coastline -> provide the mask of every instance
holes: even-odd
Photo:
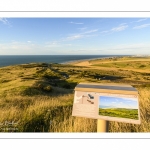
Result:
[[[36,60],[36,56],[32,56],[34,58],[32,59],[30,58],[31,56],[26,58],[22,61],[22,57],[24,58],[24,56],[20,56],[21,57],[15,56],[14,55],[11,59],[11,56],[8,56],[6,60],[6,58],[0,61],[0,68],[9,66],[22,64],[37,63],[54,63],[63,64],[74,65],[81,66],[90,65],[89,61],[92,60],[101,60],[111,58],[117,58],[124,57],[124,55],[117,55],[119,56],[113,55],[109,55],[105,56],[101,55],[102,56],[97,56],[96,58],[96,56],[93,58],[85,58],[83,55],[83,58],[79,57],[79,58],[75,56],[76,57],[70,56],[72,57],[68,56],[66,58],[68,59],[64,59],[64,55],[62,58],[59,56],[55,56],[55,58],[51,56],[46,56],[46,58],[39,59],[39,55],[37,59]],[[16,57],[18,58],[15,58]]]
[[[114,57],[101,57],[88,59],[77,60],[69,61],[62,63],[59,64],[74,64],[83,62],[93,60],[98,60],[108,58],[116,58],[116,56]],[[118,57],[119,57],[119,56],[118,55]]]
[[[65,62],[66,63],[60,63],[63,64],[68,64],[78,66],[87,66],[91,65],[89,61],[92,60],[101,60],[111,58],[119,58],[124,56],[117,56],[111,57],[113,56],[109,57],[105,57],[101,58],[102,57],[88,59],[77,60]]]
[[[111,57],[115,57],[117,55],[39,55],[41,56],[37,55],[10,55],[6,56],[8,55],[4,55],[2,56],[1,54],[0,59],[0,67],[10,66],[14,65],[30,63],[52,63],[67,64],[71,64],[77,62],[93,60],[98,59]]]

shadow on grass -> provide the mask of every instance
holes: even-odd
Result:
[[[46,79],[41,81],[36,81],[36,83],[30,87],[26,87],[21,91],[21,95],[26,96],[44,95],[51,96],[49,95],[58,96],[60,95],[72,93],[74,89],[77,84],[77,82],[70,81],[64,80],[53,80],[53,82]]]
[[[32,118],[28,121],[23,121],[22,119],[22,123],[20,123],[19,133],[20,132],[55,132],[55,128],[57,128],[57,124],[61,123],[62,122],[67,119],[69,119],[70,114],[71,116],[72,110],[72,106],[70,105],[68,106],[58,106],[54,108],[50,108],[49,110],[45,110],[45,112],[43,112],[39,115],[34,114],[34,112],[33,111]]]
[[[106,80],[115,81],[124,79],[124,77],[115,76],[111,75],[95,75],[91,76],[88,76],[88,78],[99,80],[104,81],[102,80]]]

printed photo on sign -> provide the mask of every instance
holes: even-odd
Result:
[[[99,96],[99,115],[106,116],[122,118],[126,118],[131,119],[138,120],[138,103],[137,98],[133,98],[119,97],[103,96]]]

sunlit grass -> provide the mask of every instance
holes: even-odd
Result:
[[[132,85],[138,89],[139,93],[139,102],[140,108],[141,124],[137,125],[125,123],[114,122],[110,121],[109,124],[109,132],[150,132],[150,82],[149,71],[148,57],[144,62],[144,58],[125,58],[114,59],[96,60],[97,61],[92,60],[91,63],[101,63],[105,64],[104,69],[91,68],[83,67],[79,67],[67,65],[62,67],[60,64],[55,64],[52,69],[45,70],[42,66],[42,64],[33,64],[13,66],[6,67],[0,68],[0,131],[3,132],[97,132],[97,120],[82,117],[78,117],[72,116],[72,111],[74,95],[74,90],[73,90],[77,83],[82,82],[111,83],[118,83],[122,84],[127,83]],[[65,73],[69,75],[68,79],[63,79],[62,73]],[[15,127],[16,130],[7,131],[7,127]],[[140,71],[144,69],[147,72],[141,73]],[[113,67],[119,70],[109,70]],[[52,85],[52,83],[57,83],[57,86]],[[137,59],[143,59],[137,63]],[[138,71],[129,69],[136,68]],[[61,80],[54,80],[54,78],[58,78]]]

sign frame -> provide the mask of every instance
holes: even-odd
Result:
[[[87,118],[98,119],[109,121],[114,121],[127,123],[140,124],[141,122],[140,118],[139,99],[138,92],[135,88],[130,85],[124,84],[116,84],[104,83],[106,84],[99,83],[101,84],[95,83],[80,83],[75,87],[74,100],[72,114],[72,116],[85,117]],[[100,108],[101,104],[105,102],[103,101],[109,101],[104,103],[110,108]],[[109,106],[109,102],[116,104],[112,107],[111,105]],[[110,113],[114,113],[113,115]],[[99,111],[102,110],[101,112]]]

